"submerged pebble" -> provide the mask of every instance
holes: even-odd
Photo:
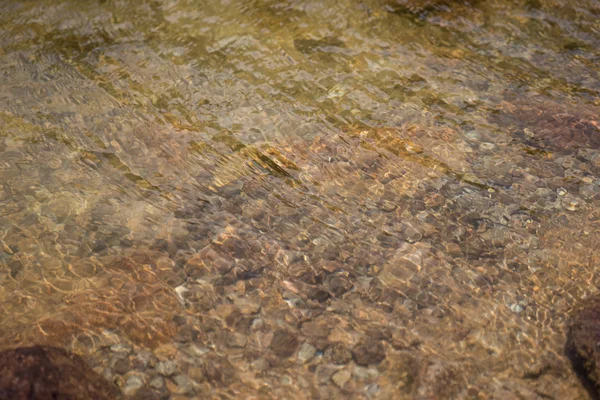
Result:
[[[162,361],[158,363],[157,363],[155,368],[158,373],[164,376],[169,376],[174,375],[177,371],[177,365],[174,361],[168,360],[166,361]]]
[[[5,349],[43,342],[78,354],[93,371],[136,399],[236,398],[586,398],[587,394],[563,355],[567,311],[600,283],[597,272],[600,154],[597,90],[596,10],[590,2],[539,2],[410,0],[360,2],[352,0],[244,2],[243,6],[205,6],[182,0],[75,2],[56,0],[47,4],[0,2],[0,94],[0,344]],[[570,336],[585,343],[574,324]]]
[[[347,384],[351,377],[351,373],[347,370],[344,369],[339,371],[335,373],[332,377],[333,382],[339,387],[342,388]]]

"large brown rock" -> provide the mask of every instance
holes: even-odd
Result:
[[[381,342],[372,339],[358,345],[353,349],[352,354],[354,359],[357,364],[363,366],[367,366],[379,363],[386,358],[385,350]]]
[[[568,356],[571,360],[575,369],[586,381],[588,388],[592,391],[594,395],[600,395],[600,296],[596,296],[583,301],[573,312],[570,319],[568,329],[568,336],[566,348]]]
[[[72,400],[81,399],[112,400],[120,398],[119,390],[103,378],[92,371],[90,367],[79,357],[58,348],[39,346],[20,348],[0,352],[0,399],[22,400]]]
[[[283,330],[279,330],[274,333],[273,338],[271,342],[270,347],[276,355],[282,358],[286,358],[294,354],[299,345],[298,339],[296,335],[290,332]]]

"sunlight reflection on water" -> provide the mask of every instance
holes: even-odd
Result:
[[[573,3],[562,0],[506,1],[377,0],[357,1],[207,1],[164,0],[146,1],[6,1],[0,7],[0,342],[3,348],[39,343],[62,346],[83,356],[97,372],[116,382],[126,394],[146,398],[210,396],[272,398],[535,398],[546,394],[565,399],[587,397],[563,355],[565,315],[574,303],[597,288],[600,149],[599,91],[600,5],[596,0]],[[143,389],[131,384],[131,376],[141,377]]]

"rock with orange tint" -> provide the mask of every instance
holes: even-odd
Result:
[[[469,157],[468,145],[457,131],[448,127],[431,126],[405,125],[398,127],[372,127],[366,128],[350,127],[345,130],[348,136],[354,138],[360,138],[360,146],[381,154],[390,153],[398,157],[397,161],[402,160],[421,167],[426,171],[434,170],[442,173],[452,175],[470,172],[470,165],[472,161]],[[384,167],[388,167],[392,162],[388,161],[384,163]]]
[[[37,314],[32,309],[30,314],[22,311],[21,318],[0,326],[0,346],[8,347],[16,343],[27,344],[36,343],[67,346],[72,337],[80,333],[98,332],[104,329],[113,329],[121,331],[138,345],[154,346],[172,339],[176,332],[176,327],[171,317],[182,312],[182,304],[175,291],[164,282],[152,266],[138,263],[127,257],[108,257],[98,264],[99,271],[89,280],[99,288],[86,288],[58,291],[49,286],[47,296],[52,297],[56,305],[46,304],[48,308],[43,315]],[[29,318],[36,319],[36,323],[27,322]]]

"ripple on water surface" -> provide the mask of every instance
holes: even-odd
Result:
[[[597,287],[600,149],[599,91],[600,5],[594,0],[574,3],[562,0],[508,1],[369,0],[365,1],[107,1],[98,2],[36,1],[0,4],[0,241],[0,348],[48,344],[72,350],[128,395],[144,398],[246,397],[269,398],[584,398],[588,396],[564,357],[566,312]]]

